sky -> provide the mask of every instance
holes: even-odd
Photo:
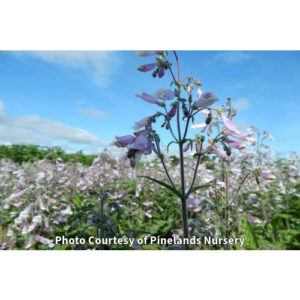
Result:
[[[133,124],[146,116],[154,114],[158,107],[135,97],[143,91],[151,94],[161,87],[168,88],[171,80],[170,73],[166,74],[162,79],[152,78],[151,73],[143,73],[136,71],[139,65],[154,62],[154,57],[136,57],[135,52],[130,51],[3,51],[0,54],[0,144],[36,144],[50,146],[60,146],[69,152],[82,150],[86,153],[96,153],[110,146],[115,136],[131,134]],[[234,105],[239,111],[235,121],[241,128],[253,125],[261,130],[268,130],[276,140],[268,143],[277,154],[285,155],[292,151],[300,152],[300,111],[299,107],[300,95],[300,51],[178,51],[182,76],[192,76],[201,82],[203,91],[213,92],[221,100],[213,106],[225,105],[227,97],[231,97]],[[168,140],[168,136],[164,133],[161,138]],[[197,133],[196,129],[191,129],[191,133]],[[172,55],[169,51],[169,57],[174,62]]]

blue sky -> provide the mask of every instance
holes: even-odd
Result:
[[[134,122],[155,112],[158,108],[134,96],[143,91],[153,93],[159,88],[169,86],[170,78],[169,73],[163,79],[152,79],[150,73],[140,73],[136,69],[139,65],[153,61],[153,57],[137,58],[132,51],[64,52],[0,52],[0,144],[25,143],[34,143],[52,146],[59,145],[69,151],[82,149],[87,152],[97,152],[111,143],[116,135],[131,134]],[[239,110],[236,122],[242,126],[253,125],[262,130],[268,130],[275,138],[275,142],[269,142],[273,149],[281,155],[300,150],[300,111],[299,107],[300,95],[300,51],[178,51],[183,75],[192,75],[203,83],[202,90],[214,92],[224,105],[229,95]]]

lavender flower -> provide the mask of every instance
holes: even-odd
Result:
[[[158,77],[160,78],[164,76],[165,72],[164,67],[159,67],[158,73]]]
[[[164,51],[137,51],[136,54],[137,57],[142,57],[140,56],[144,57],[156,55],[163,55]]]
[[[213,104],[217,101],[219,100],[214,94],[210,92],[206,92],[206,93],[201,94],[200,98],[197,100],[195,104],[195,108],[199,109],[203,109],[207,108]]]
[[[116,137],[116,140],[115,145],[118,147],[124,147],[128,146],[128,145],[133,143],[135,140],[137,138],[131,135],[125,135],[127,136]]]
[[[175,95],[174,91],[167,89],[162,88],[158,90],[157,90],[154,95],[157,99],[166,100],[172,100],[175,96]]]
[[[170,110],[167,115],[168,120],[172,119],[175,115],[177,110],[177,106],[174,105]]]
[[[266,171],[260,171],[260,173],[259,173],[261,177],[265,179],[270,180],[276,179],[276,177],[272,174]]]
[[[143,91],[141,95],[138,95],[136,96],[142,99],[147,102],[154,104],[156,104],[160,106],[162,106],[165,104],[157,100],[157,98],[156,98],[152,95],[148,94],[144,92]]]
[[[143,127],[147,127],[151,125],[151,120],[152,116],[147,116],[149,117],[146,117],[135,123],[133,127],[134,130],[138,130]]]
[[[238,149],[242,149],[246,148],[246,145],[238,141],[231,140],[227,139],[226,141],[228,145],[234,148]]]
[[[157,63],[149,63],[151,64],[147,64],[139,66],[137,69],[142,72],[147,72],[153,70],[157,65]]]

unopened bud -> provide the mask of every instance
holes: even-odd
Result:
[[[197,80],[194,80],[194,84],[197,86],[202,86],[202,83]]]
[[[157,76],[158,70],[157,68],[154,72],[153,70],[152,76],[155,78]]]
[[[223,150],[225,150],[227,156],[230,156],[232,152],[231,152],[230,148],[227,147]]]
[[[208,125],[211,123],[212,119],[212,115],[213,114],[209,113],[207,118],[206,119],[205,123]]]

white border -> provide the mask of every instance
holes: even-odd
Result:
[[[299,251],[226,251],[1,251],[0,256],[1,273],[0,271],[1,295],[11,296],[2,299],[64,299],[91,299],[92,296],[102,300],[105,295],[109,299],[191,299],[209,297],[206,299],[295,299],[298,293],[299,269],[300,265]]]
[[[283,1],[273,0],[242,0],[213,0],[209,1],[193,0],[154,0],[143,2],[139,0],[130,0],[126,1],[118,0],[109,1],[87,0],[25,0],[12,0],[0,2],[0,49],[43,50],[109,50],[146,49],[207,50],[229,50],[267,50],[271,49],[284,50],[300,50],[299,27],[299,9],[296,0],[287,0]]]

